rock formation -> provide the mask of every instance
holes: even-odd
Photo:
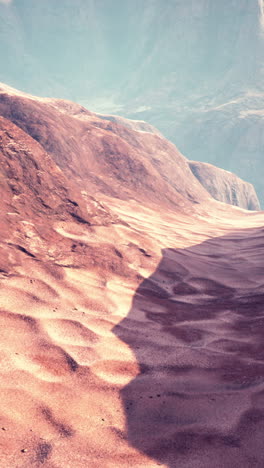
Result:
[[[207,163],[198,162],[194,161],[190,161],[189,164],[193,173],[203,186],[215,199],[225,203],[243,208],[249,210],[260,210],[260,205],[253,185],[240,179],[236,175]]]
[[[208,198],[208,194],[197,181],[190,170],[187,159],[181,154],[173,144],[157,134],[135,131],[117,123],[102,119],[80,107],[70,103],[56,100],[38,98],[21,94],[3,85],[0,91],[0,115],[11,121],[38,142],[51,155],[58,166],[77,184],[87,190],[116,196],[120,198],[133,198],[154,203],[161,203],[172,206],[191,208],[193,200],[198,203]]]
[[[94,225],[108,226],[118,221],[118,217],[114,215],[90,194],[82,193],[76,187],[54,162],[52,158],[39,143],[7,119],[0,117],[0,145],[1,181],[0,188],[1,210],[1,238],[2,244],[1,265],[2,271],[7,272],[15,265],[19,257],[27,256],[36,261],[45,261],[60,265],[77,266],[89,263],[90,256],[95,254],[96,249],[90,248],[83,242],[75,242],[66,238],[62,239],[59,232],[62,226],[71,225],[72,234],[76,230],[77,232],[84,228],[92,233]]]

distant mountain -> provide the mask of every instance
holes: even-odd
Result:
[[[198,0],[183,0],[121,1],[65,0],[61,2],[46,0],[45,4],[31,0],[0,3],[1,79],[20,89],[40,95],[73,100],[94,111],[106,114],[117,114],[130,118],[150,122],[192,159],[212,163],[231,171],[254,184],[263,204],[264,196],[261,174],[263,162],[263,115],[264,111],[263,48],[263,0]]]
[[[210,194],[217,200],[225,203],[243,208],[249,210],[253,210],[257,211],[260,210],[260,205],[254,188],[252,184],[245,182],[232,173],[209,164],[195,161],[190,161],[189,164],[193,173]]]

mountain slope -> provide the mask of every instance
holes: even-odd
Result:
[[[1,167],[0,171],[1,181],[0,185],[1,213],[1,271],[7,274],[18,263],[26,257],[32,258],[35,262],[44,261],[54,264],[82,265],[89,263],[90,255],[95,254],[96,248],[88,248],[85,242],[74,242],[66,237],[62,238],[60,230],[70,229],[72,233],[80,231],[84,228],[92,233],[95,225],[108,225],[118,222],[117,218],[93,197],[87,194],[82,195],[54,162],[50,155],[43,150],[42,146],[23,131],[8,120],[0,117],[0,157]]]
[[[134,198],[138,200],[146,200],[152,203],[158,202],[170,206],[184,207],[192,209],[192,201],[199,202],[208,199],[208,194],[201,186],[192,174],[186,159],[177,149],[174,145],[159,135],[134,131],[116,123],[104,120],[76,105],[62,101],[43,99],[24,95],[2,85],[0,96],[0,114],[21,128],[42,145],[45,150],[50,153],[60,168],[67,174],[73,178],[75,184],[82,184],[83,189],[116,196],[122,198]]]
[[[208,199],[208,192],[218,200],[231,202],[232,198],[226,198],[226,183],[228,186],[230,177],[227,172],[219,170],[223,184],[218,185],[218,197],[210,191],[205,183],[206,192],[197,181],[187,159],[167,140],[151,126],[115,116],[103,116],[95,114],[72,102],[56,99],[39,98],[20,92],[2,84],[0,88],[0,114],[21,128],[42,145],[43,149],[51,155],[56,163],[74,182],[77,189],[81,187],[91,193],[115,196],[123,199],[132,198],[151,203],[162,203],[168,206],[193,210],[192,202],[200,203]],[[256,195],[254,204],[241,199],[237,192],[243,193],[245,182],[236,183],[237,198],[233,203],[243,208],[260,209]],[[218,170],[212,168],[211,177]],[[205,179],[197,177],[200,182]]]
[[[203,186],[216,200],[249,210],[260,210],[260,206],[254,187],[250,184],[242,180],[235,175],[227,171],[218,168],[210,164],[200,162],[190,161],[189,164],[193,173]]]

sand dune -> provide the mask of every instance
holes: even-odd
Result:
[[[74,467],[140,468],[161,466],[173,468],[210,467],[238,467],[262,467],[264,463],[262,446],[264,390],[263,317],[263,213],[247,215],[240,211],[227,211],[219,223],[219,212],[206,219],[181,217],[171,212],[159,213],[132,203],[119,202],[109,201],[111,210],[128,223],[109,227],[108,240],[103,229],[95,228],[93,239],[105,237],[105,243],[115,243],[128,268],[122,271],[95,265],[78,268],[54,267],[38,262],[21,252],[22,259],[10,276],[1,278],[1,439],[1,467],[45,467],[49,468]],[[70,237],[70,230],[63,230],[59,235]],[[83,228],[78,235],[75,231],[73,238],[84,237]]]
[[[6,118],[0,118],[0,149],[1,163],[0,196],[1,213],[0,290],[0,333],[1,387],[0,432],[0,468],[144,468],[160,466],[164,468],[264,468],[262,444],[264,424],[263,273],[264,247],[263,213],[246,211],[217,202],[209,197],[190,172],[186,160],[170,143],[158,136],[136,132],[95,118],[74,105],[13,94],[9,90],[2,92],[1,109]]]

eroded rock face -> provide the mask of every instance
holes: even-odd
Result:
[[[48,153],[44,151],[42,146],[31,137],[7,119],[0,117],[0,149],[2,182],[1,187],[1,200],[6,202],[10,209],[31,219],[43,216],[48,220],[50,212],[59,219],[65,220],[71,217],[78,218],[83,217],[83,222],[90,224],[88,217],[84,214],[85,208],[84,203],[79,194],[78,194]],[[27,212],[30,206],[32,211]]]
[[[117,217],[92,196],[79,190],[55,163],[53,159],[43,148],[39,143],[7,119],[0,117],[0,177],[1,241],[0,270],[7,272],[26,257],[36,262],[43,261],[57,265],[63,265],[75,267],[90,263],[92,257],[94,262],[96,257],[99,262],[103,260],[102,245],[97,252],[96,246],[87,245],[85,241],[73,241],[74,235],[79,234],[83,231],[92,233],[95,225],[105,226],[117,223]],[[116,257],[113,249],[113,253],[107,252],[111,261]],[[72,236],[67,235],[68,229]],[[66,236],[61,235],[66,230]]]
[[[260,210],[260,204],[253,185],[244,181],[232,173],[216,167],[211,164],[193,161],[190,161],[189,164],[192,171],[195,176],[211,195],[217,200],[225,203],[243,208],[249,210]]]

